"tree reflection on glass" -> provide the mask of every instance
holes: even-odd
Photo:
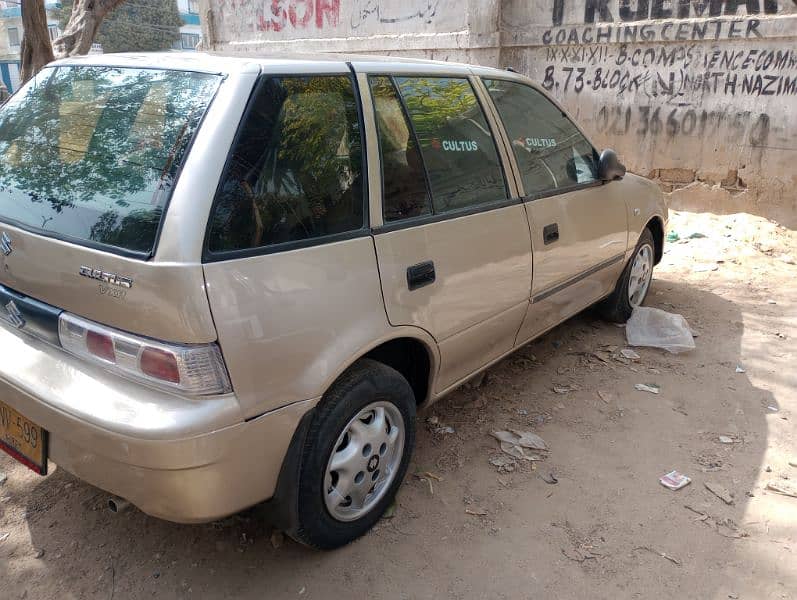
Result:
[[[0,110],[0,219],[31,228],[137,252],[151,252],[165,205],[188,144],[218,84],[219,76],[177,71],[90,66],[45,68]]]

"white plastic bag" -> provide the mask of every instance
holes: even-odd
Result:
[[[626,335],[629,346],[647,346],[661,348],[673,353],[686,352],[695,348],[694,340],[688,323],[682,315],[670,313],[656,308],[642,307],[636,307],[626,325]]]

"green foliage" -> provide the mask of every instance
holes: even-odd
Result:
[[[180,37],[179,28],[182,23],[175,0],[131,0],[124,3],[108,14],[102,23],[94,42],[101,43],[104,53],[166,50],[171,48]],[[71,14],[73,0],[63,0],[60,15],[60,27],[63,32]]]

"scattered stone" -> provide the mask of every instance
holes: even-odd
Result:
[[[739,365],[737,365],[735,371],[737,373],[746,373],[746,369]]]
[[[656,384],[635,384],[635,389],[639,391],[643,391],[655,394],[660,394],[660,387]]]
[[[766,484],[766,489],[782,495],[797,498],[797,488],[786,483],[770,481]]]
[[[33,555],[33,557],[37,559],[41,559],[44,556],[45,552],[43,549],[36,549]]]
[[[719,436],[718,437],[718,441],[723,444],[731,444],[735,443],[735,442],[734,438],[725,435],[721,435]]]
[[[704,486],[713,494],[723,501],[726,505],[734,505],[734,500],[731,494],[727,489],[720,485],[715,483],[708,482],[704,482]]]
[[[488,513],[486,509],[480,508],[466,508],[465,511],[467,514],[475,516],[486,516]]]
[[[4,533],[0,533],[0,542],[3,542],[10,537],[10,533],[6,532]]]
[[[556,385],[552,388],[555,393],[560,394],[566,394],[574,390],[569,386],[556,386]]]
[[[635,361],[639,361],[641,358],[639,354],[633,350],[628,348],[625,348],[620,351],[620,353],[624,358]]]
[[[0,485],[4,485],[8,478],[8,477],[4,472],[0,472]]]

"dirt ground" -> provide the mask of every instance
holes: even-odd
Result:
[[[256,508],[212,525],[184,526],[158,520],[132,510],[116,516],[105,509],[106,495],[61,470],[41,479],[2,454],[0,468],[9,478],[0,488],[0,595],[1,599],[270,598],[513,598],[797,598],[797,499],[766,490],[767,482],[797,487],[797,422],[797,233],[753,216],[672,213],[670,227],[682,240],[669,244],[646,304],[684,315],[697,335],[695,351],[679,355],[638,347],[639,362],[623,358],[625,329],[599,321],[590,311],[579,315],[490,369],[483,385],[463,387],[419,416],[418,446],[392,518],[382,520],[373,533],[336,552],[314,552],[270,533]],[[489,461],[503,456],[489,432],[508,428],[536,432],[551,448],[546,460],[500,470]],[[691,476],[692,483],[679,491],[667,490],[658,477],[674,469]],[[730,492],[729,505],[706,488],[706,484]],[[634,389],[637,383],[658,384],[659,395]]]

